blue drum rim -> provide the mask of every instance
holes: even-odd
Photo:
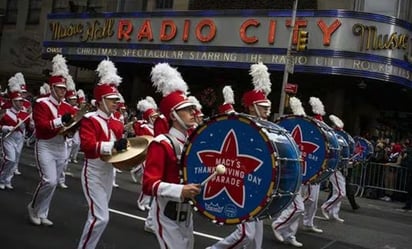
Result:
[[[256,123],[246,115],[238,114],[223,114],[221,115],[217,115],[204,122],[203,124],[199,126],[192,132],[184,146],[183,150],[184,152],[181,159],[183,183],[188,184],[188,177],[187,158],[193,145],[191,141],[210,125],[223,120],[238,120],[253,127],[253,128],[257,130],[264,140],[264,144],[266,144],[268,149],[271,153],[270,158],[272,162],[272,175],[269,187],[264,197],[256,207],[246,215],[242,217],[232,218],[220,218],[212,214],[199,205],[197,199],[193,199],[190,203],[195,209],[197,211],[213,222],[221,225],[225,224],[232,225],[252,220],[253,218],[258,216],[272,200],[273,191],[277,191],[279,184],[279,163],[276,159],[279,155],[271,143],[271,141],[268,137]]]

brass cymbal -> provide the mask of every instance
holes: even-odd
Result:
[[[71,129],[77,125],[81,120],[83,117],[88,111],[89,110],[85,107],[84,107],[78,111],[74,117],[72,122],[67,126],[63,126],[59,132],[60,135],[65,135],[70,132],[71,132]]]
[[[141,163],[145,160],[148,146],[153,139],[153,137],[149,136],[137,136],[139,137],[128,138],[128,145],[125,151],[118,152],[107,157],[102,157],[102,160],[113,164],[114,167],[122,169],[130,169],[135,166]]]

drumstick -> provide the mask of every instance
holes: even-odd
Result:
[[[214,177],[217,175],[220,175],[225,173],[226,169],[224,165],[222,164],[218,164],[216,167],[214,172],[201,183],[201,186],[203,186]]]
[[[9,136],[18,128],[25,122],[30,118],[31,118],[31,114],[29,115],[25,118],[23,120],[19,120],[21,121],[15,126],[5,135],[4,135],[3,139],[7,138]]]

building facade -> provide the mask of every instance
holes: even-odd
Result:
[[[158,97],[151,86],[149,76],[151,65],[164,60],[179,68],[193,93],[199,97],[207,113],[212,114],[222,99],[220,92],[224,84],[231,84],[237,94],[237,104],[242,93],[251,87],[247,69],[251,63],[262,61],[270,67],[273,86],[271,97],[274,111],[278,109],[288,36],[292,2],[279,1],[145,0],[140,1],[122,0],[117,1],[89,0],[68,1],[58,0],[14,0],[0,2],[3,14],[1,46],[0,77],[4,89],[10,76],[19,71],[23,72],[32,92],[36,94],[42,82],[46,79],[50,65],[49,59],[56,53],[62,53],[68,58],[71,72],[78,86],[87,90],[92,89],[96,79],[93,71],[100,60],[107,55],[115,61],[124,80],[121,91],[132,107],[138,99],[149,94]],[[303,29],[309,32],[308,51],[293,53],[295,66],[288,80],[298,86],[297,95],[305,105],[310,96],[318,96],[323,100],[327,112],[340,116],[346,122],[346,129],[355,135],[386,136],[394,138],[405,136],[412,121],[412,108],[410,104],[412,97],[411,41],[412,35],[412,1],[400,0],[395,1],[375,0],[332,1],[322,0],[314,1],[300,0],[293,41],[296,45],[298,32]]]

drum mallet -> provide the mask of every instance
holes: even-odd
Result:
[[[202,188],[208,181],[209,181],[217,175],[221,175],[225,173],[226,169],[224,165],[222,164],[218,164],[216,167],[214,172],[201,183]]]

